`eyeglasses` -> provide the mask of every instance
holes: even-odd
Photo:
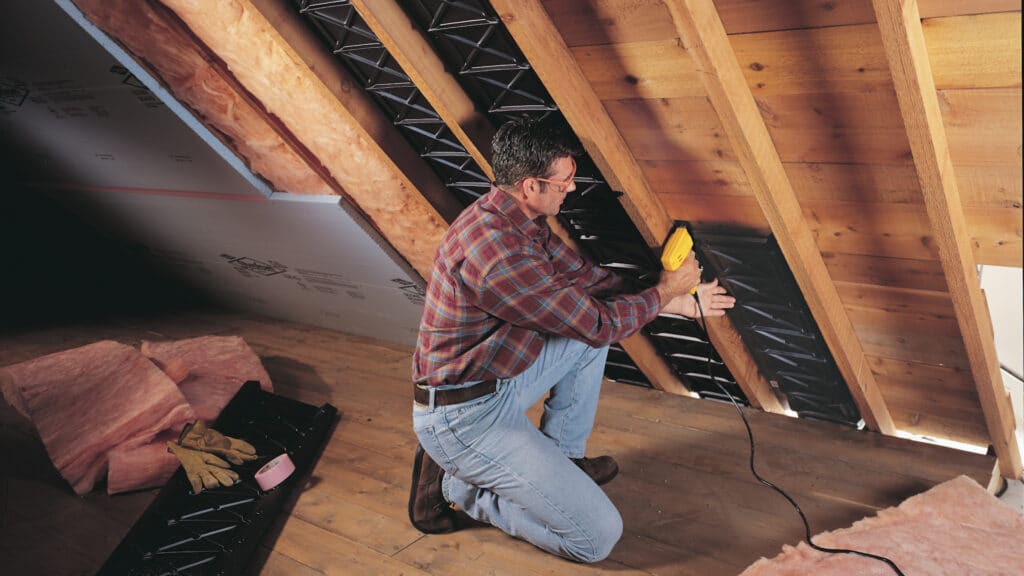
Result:
[[[572,161],[572,170],[568,178],[564,180],[555,180],[536,177],[529,177],[538,181],[547,183],[557,187],[559,191],[569,187],[572,183],[575,176],[577,167],[574,158]]]

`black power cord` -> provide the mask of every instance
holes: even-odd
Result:
[[[808,521],[804,513],[795,500],[779,487],[759,475],[755,468],[755,443],[751,428],[741,408],[732,396],[713,375],[711,358],[713,349],[710,336],[705,327],[705,333],[708,338],[709,349],[707,357],[708,375],[710,380],[728,397],[740,416],[746,429],[750,446],[750,454],[749,463],[752,474],[760,483],[771,488],[781,495],[792,505],[799,515],[804,525],[807,543],[812,548],[822,552],[834,554],[852,554],[870,558],[886,563],[899,576],[906,576],[893,561],[886,557],[856,550],[823,547],[816,544],[812,541],[811,533]],[[699,297],[695,292],[694,296],[702,322],[707,324]]]

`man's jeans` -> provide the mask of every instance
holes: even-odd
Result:
[[[488,523],[557,555],[584,562],[595,562],[606,558],[622,533],[622,520],[617,510],[604,493],[582,470],[568,459],[583,457],[587,439],[592,429],[608,347],[593,348],[579,341],[550,336],[537,361],[522,373],[512,378],[499,380],[496,393],[467,402],[433,408],[414,407],[414,428],[425,451],[446,471],[442,487],[445,498],[476,519]],[[531,423],[524,412],[550,390],[539,430]]]

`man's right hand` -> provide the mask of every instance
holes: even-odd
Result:
[[[696,260],[695,254],[691,251],[679,268],[673,271],[663,270],[656,286],[663,306],[668,304],[673,298],[687,294],[701,281],[701,270]]]

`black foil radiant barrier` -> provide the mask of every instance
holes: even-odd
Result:
[[[682,317],[660,316],[643,329],[669,365],[690,390],[698,394],[701,398],[718,400],[729,402],[731,398],[741,405],[750,405],[748,400],[715,349],[710,345],[706,334],[699,324],[694,320]],[[723,395],[722,388],[729,393]]]
[[[705,270],[705,277],[717,277],[730,294],[736,298],[736,306],[728,313],[764,377],[784,393],[792,410],[805,417],[858,426],[861,417],[855,403],[774,237],[754,234],[750,232],[694,227],[692,231],[697,255]]]
[[[154,576],[158,575],[225,576],[242,573],[267,528],[313,467],[330,434],[337,416],[337,409],[329,404],[317,407],[263,391],[255,381],[246,382],[219,416],[214,426],[220,432],[249,442],[256,448],[259,459],[232,468],[240,475],[240,483],[230,487],[220,487],[193,494],[183,469],[179,468],[98,572],[99,576]],[[287,453],[295,465],[295,472],[281,484],[266,492],[259,488],[254,475],[265,463],[282,453]]]
[[[635,365],[619,344],[613,344],[609,346],[609,351],[605,368],[605,376],[613,381],[648,388],[653,388],[650,382],[640,369]]]
[[[463,205],[467,206],[489,190],[491,182],[433,107],[348,0],[292,0],[310,28],[316,32],[324,45],[349,71],[420,156],[424,158],[447,187]]]

